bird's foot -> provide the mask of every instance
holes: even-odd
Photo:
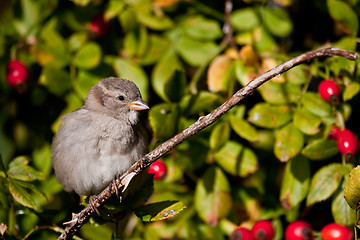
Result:
[[[93,195],[89,197],[89,204],[93,211],[95,211],[100,217],[100,213],[95,204],[94,201],[97,201],[95,200],[99,201],[98,197],[95,195]]]
[[[122,201],[122,197],[121,193],[120,193],[118,188],[117,187],[116,180],[117,182],[117,177],[116,177],[111,181],[111,185],[115,187],[115,193],[117,198],[118,198],[121,204]]]
[[[78,220],[78,216],[79,214],[72,213],[72,219],[69,221],[63,223],[63,225],[68,225],[66,226],[70,228],[72,227],[76,224]]]

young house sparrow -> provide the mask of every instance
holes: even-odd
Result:
[[[143,101],[139,90],[133,82],[123,79],[110,77],[102,80],[90,90],[85,100],[85,104],[81,108],[70,113],[64,116],[52,144],[52,154],[53,165],[57,179],[63,186],[66,191],[88,196],[99,193],[117,176],[121,175],[140,158],[146,153],[147,147],[146,134],[139,121],[138,111],[149,109],[146,103]]]

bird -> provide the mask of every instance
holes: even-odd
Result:
[[[147,152],[147,134],[139,119],[139,111],[144,110],[148,110],[149,106],[143,101],[141,94],[137,86],[131,81],[125,79],[113,77],[108,77],[100,81],[90,89],[85,99],[84,105],[80,108],[63,116],[59,127],[53,139],[51,150],[51,155],[55,174],[59,183],[63,185],[64,190],[68,192],[74,192],[80,196],[90,196],[89,203],[92,196],[98,195],[103,190],[118,176],[120,176],[128,170],[131,166]]]

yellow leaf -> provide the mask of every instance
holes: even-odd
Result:
[[[181,0],[153,0],[153,4],[156,6],[164,8],[170,7],[174,5],[180,1]]]
[[[262,71],[265,72],[277,66],[278,64],[276,60],[272,58],[268,57],[269,58],[264,58],[262,62]],[[285,78],[281,75],[276,77],[275,77],[270,80],[272,81],[282,83],[286,82],[285,81]]]
[[[243,61],[244,65],[248,67],[255,67],[259,65],[259,58],[257,54],[251,45],[247,45],[243,47],[242,47],[239,53],[240,56]]]
[[[225,91],[227,90],[228,82],[228,73],[230,70],[231,65],[234,61],[229,57],[225,55],[220,55],[215,58],[211,63],[208,69],[207,82],[209,91],[212,92],[216,92]]]

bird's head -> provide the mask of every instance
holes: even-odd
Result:
[[[100,112],[112,116],[112,117],[130,122],[132,124],[136,124],[138,120],[138,111],[145,110],[149,109],[148,105],[143,101],[139,90],[135,84],[129,80],[118,78],[112,77],[108,77],[110,78],[103,79],[90,90],[86,98],[84,107],[90,110]]]

